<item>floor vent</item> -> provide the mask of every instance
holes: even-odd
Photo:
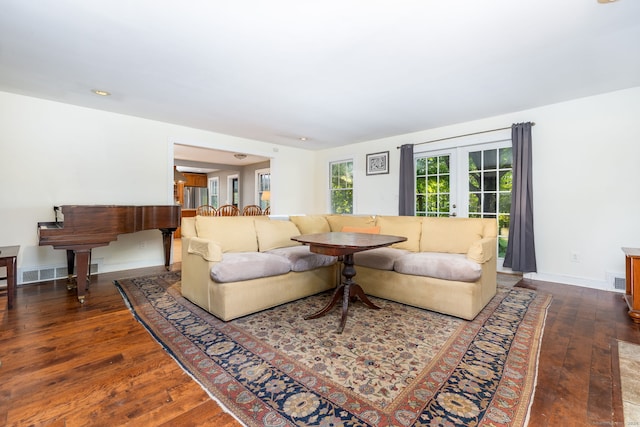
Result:
[[[39,279],[39,271],[37,270],[32,270],[28,271],[23,271],[22,278],[22,283],[37,282]]]
[[[40,280],[51,280],[55,278],[55,268],[48,268],[40,270]]]
[[[27,270],[22,271],[21,280],[19,283],[31,283],[43,281],[67,278],[68,274],[68,268],[60,266],[58,267],[43,267],[39,269]],[[91,263],[89,271],[89,275],[97,274],[99,269],[97,263]]]
[[[626,292],[626,279],[623,277],[614,277],[614,289],[619,290],[625,290]]]

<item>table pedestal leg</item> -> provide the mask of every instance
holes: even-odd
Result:
[[[327,313],[337,304],[338,300],[342,299],[342,311],[340,325],[338,329],[338,333],[342,333],[344,329],[347,317],[349,305],[349,301],[354,301],[359,298],[366,305],[373,309],[381,309],[370,301],[360,286],[352,280],[356,273],[353,260],[353,254],[346,254],[344,257],[344,266],[342,272],[344,279],[335,291],[329,303],[319,311],[303,318],[307,320],[321,317]]]

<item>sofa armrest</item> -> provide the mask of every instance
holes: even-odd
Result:
[[[188,240],[187,254],[193,254],[200,255],[203,259],[207,261],[218,262],[222,260],[222,249],[220,245],[215,242],[211,240],[197,237],[193,237]]]
[[[496,237],[486,237],[488,238],[483,238],[472,243],[467,253],[467,258],[468,258],[478,263],[483,264],[490,260],[494,258],[495,253],[496,249]]]

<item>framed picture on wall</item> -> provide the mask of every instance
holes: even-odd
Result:
[[[369,154],[366,155],[366,175],[389,174],[389,151],[384,151],[386,152],[381,152]]]

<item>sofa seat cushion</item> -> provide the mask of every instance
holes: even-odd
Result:
[[[213,281],[221,283],[242,281],[285,274],[291,270],[289,261],[283,257],[267,253],[251,252],[240,252],[236,253],[225,253],[222,257],[222,261],[215,264],[211,269],[210,276]]]
[[[395,261],[394,270],[400,273],[421,276],[425,276],[447,280],[466,282],[475,282],[481,277],[482,269],[481,265],[469,259],[463,254],[433,253],[435,252],[423,252],[419,253],[411,253],[403,256]]]
[[[354,264],[361,266],[382,270],[392,271],[394,268],[395,261],[399,258],[410,253],[410,251],[402,249],[397,249],[389,247],[383,247],[356,253],[354,255]]]
[[[300,272],[306,271],[321,267],[332,265],[337,261],[337,257],[313,253],[309,251],[309,246],[295,246],[291,247],[281,248],[271,250],[266,253],[286,259],[290,266],[291,271]]]

